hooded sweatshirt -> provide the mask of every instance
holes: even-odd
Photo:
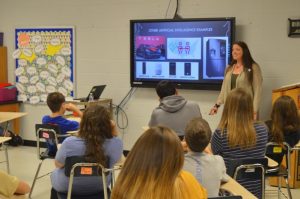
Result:
[[[166,126],[172,129],[176,132],[178,136],[184,136],[184,130],[186,126],[187,123],[192,119],[196,117],[202,117],[201,114],[199,106],[196,102],[188,101],[181,96],[175,95],[171,95],[173,96],[168,96],[161,99],[159,106],[153,110],[150,121],[149,122],[149,127],[160,125]]]

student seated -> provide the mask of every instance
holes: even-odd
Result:
[[[12,176],[0,170],[0,199],[2,195],[9,198],[13,196],[15,194],[26,194],[30,192],[30,186],[25,182],[21,180],[14,176]]]
[[[220,155],[223,157],[227,170],[229,165],[229,159],[256,158],[264,158],[268,135],[268,130],[265,124],[261,122],[255,122],[253,116],[253,101],[251,96],[248,92],[241,88],[236,88],[230,92],[226,100],[220,122],[212,137],[211,143],[211,147],[213,154]],[[260,194],[260,185],[255,182],[247,182],[237,181],[247,188],[251,192],[259,198]]]
[[[189,121],[193,118],[197,117],[201,117],[201,114],[199,106],[196,102],[188,101],[183,97],[178,94],[178,91],[173,83],[167,80],[163,80],[158,83],[156,87],[156,92],[159,98],[160,103],[158,107],[154,109],[152,113],[151,118],[148,124],[150,127],[158,125],[163,125],[168,127],[174,130],[180,138],[182,140],[184,136],[184,129],[188,121]]]
[[[161,126],[158,126],[147,129],[136,142],[128,155],[114,187],[112,191],[111,199],[134,199],[138,198],[145,199],[198,199],[207,198],[207,194],[205,190],[190,173],[182,170],[183,163],[184,159],[183,152],[180,141],[175,133],[169,128]]]
[[[222,157],[218,155],[209,154],[203,150],[208,146],[211,138],[211,130],[208,123],[203,119],[198,117],[191,120],[187,125],[185,129],[185,141],[187,145],[187,151],[188,151],[185,155],[183,170],[189,171],[203,186],[207,191],[209,197],[217,197],[220,189],[221,182],[227,182],[229,179],[226,173],[226,169],[224,161]]]
[[[44,116],[42,119],[42,123],[45,124],[49,124],[58,125],[60,128],[62,134],[66,134],[67,131],[73,131],[78,129],[80,124],[76,121],[72,121],[67,119],[63,117],[66,110],[75,112],[75,113],[81,117],[82,117],[82,113],[74,104],[65,102],[65,96],[58,92],[52,92],[54,93],[50,93],[47,97],[47,104],[52,113],[49,115]],[[48,150],[48,155],[53,156],[55,156],[56,152],[56,148],[54,144],[53,143],[54,141],[50,142],[47,142]]]
[[[268,141],[272,142],[281,143],[286,142],[292,147],[293,147],[299,142],[300,138],[300,121],[297,108],[295,103],[293,99],[291,97],[287,96],[280,96],[275,102],[273,106],[271,116],[271,120],[269,120],[265,122],[266,124],[269,128],[269,136]]]
[[[78,137],[72,136],[65,139],[57,153],[55,159],[55,164],[56,168],[51,175],[51,183],[53,188],[51,192],[51,197],[52,199],[56,198],[58,192],[67,193],[68,189],[69,178],[65,174],[64,167],[66,158],[72,156],[85,156],[90,161],[99,163],[106,168],[112,168],[115,163],[120,159],[123,151],[123,145],[121,140],[115,137],[116,131],[115,123],[111,121],[109,112],[105,107],[98,105],[91,105],[85,109],[81,122]],[[98,176],[93,176],[91,177],[75,177],[73,185],[73,194],[82,195],[93,194],[100,193],[99,198],[103,197],[102,193],[103,189],[102,179]],[[112,177],[108,176],[107,186],[109,184]]]

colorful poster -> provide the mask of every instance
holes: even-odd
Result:
[[[74,94],[74,79],[75,75],[74,54],[74,28],[70,27],[64,28],[38,28],[16,29],[15,32],[15,44],[16,49],[13,53],[13,58],[16,59],[16,68],[15,72],[16,78],[16,86],[18,90],[18,100],[35,104],[41,102],[45,102],[48,94],[49,93],[57,91],[62,93],[66,97],[72,97]]]

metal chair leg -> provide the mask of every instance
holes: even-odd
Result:
[[[7,171],[9,175],[10,173],[10,171],[9,160],[7,147],[8,146],[4,145],[5,151],[6,161]]]
[[[104,195],[104,199],[108,199],[107,184],[106,185],[107,180],[106,182],[106,177],[104,172],[102,172],[102,176],[103,186]]]
[[[285,178],[286,186],[289,198],[290,199],[292,199],[292,196],[291,191],[289,185],[288,178]]]
[[[282,177],[278,176],[278,199],[281,199],[281,191],[282,193],[281,186],[281,178]]]
[[[35,175],[31,188],[29,195],[29,198],[31,199],[31,196],[35,185],[37,178],[38,180],[38,175],[42,164],[43,162],[43,160],[41,160],[38,166],[38,168]]]

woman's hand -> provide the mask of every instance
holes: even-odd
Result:
[[[210,111],[209,115],[215,115],[217,113],[218,109],[215,105]]]

